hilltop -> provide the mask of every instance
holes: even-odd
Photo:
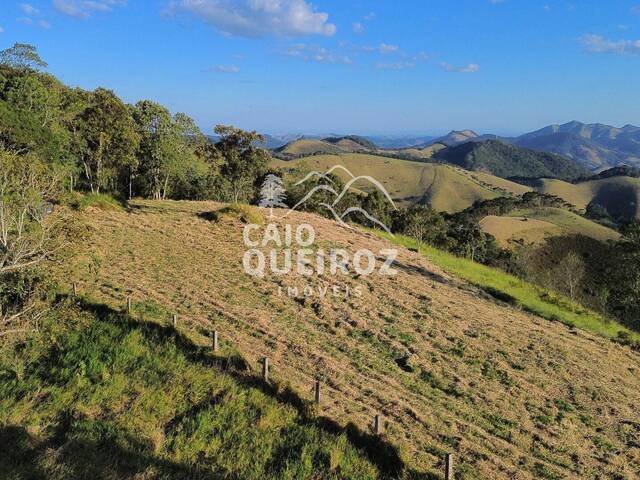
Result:
[[[313,170],[324,171],[335,165],[345,166],[355,175],[370,175],[385,185],[393,199],[402,204],[429,203],[438,211],[454,212],[462,210],[472,205],[475,201],[488,199],[519,192],[527,192],[529,188],[489,175],[472,173],[449,165],[435,163],[415,162],[364,154],[320,155],[290,161],[273,161],[272,166],[299,177],[301,173]]]
[[[361,289],[361,297],[279,296],[279,288],[302,287],[301,279],[293,275],[250,277],[242,273],[243,222],[236,217],[216,213],[223,205],[207,202],[171,202],[135,201],[127,211],[91,210],[86,216],[88,237],[57,266],[57,275],[64,284],[76,281],[82,294],[119,310],[129,295],[133,296],[134,316],[166,323],[174,311],[180,315],[182,331],[199,344],[208,345],[210,329],[220,330],[223,349],[238,351],[255,372],[264,356],[271,358],[274,380],[287,383],[304,398],[310,398],[313,381],[319,377],[326,387],[320,413],[342,425],[352,422],[365,430],[375,414],[383,413],[386,439],[397,448],[403,467],[433,479],[440,475],[442,454],[454,450],[459,478],[510,479],[557,479],[632,478],[638,468],[636,400],[640,387],[638,354],[607,339],[526,313],[496,300],[479,289],[453,277],[420,254],[401,248],[398,254],[395,277],[340,275],[340,288]],[[373,235],[338,226],[335,222],[309,214],[293,213],[288,221],[313,225],[323,248],[368,249],[377,253],[391,244]],[[330,276],[310,277],[314,289],[332,284]],[[190,447],[196,457],[207,442]],[[84,414],[93,419],[99,411],[87,409]],[[575,309],[575,316],[589,315],[585,310]],[[163,449],[164,436],[154,440]]]

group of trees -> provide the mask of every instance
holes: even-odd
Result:
[[[54,77],[40,70],[47,66],[33,46],[17,44],[0,53],[0,148],[23,155],[34,154],[48,164],[66,168],[65,184],[68,188],[85,190],[94,193],[107,192],[125,197],[137,196],[156,199],[179,198],[213,198],[221,200],[248,201],[254,197],[256,179],[266,172],[269,156],[259,145],[263,138],[256,133],[225,126],[216,126],[217,142],[205,135],[191,118],[182,113],[172,114],[166,107],[149,100],[142,100],[133,105],[126,104],[111,91],[103,88],[90,91],[65,86]]]

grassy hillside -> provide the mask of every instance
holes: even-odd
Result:
[[[593,201],[605,207],[611,215],[628,219],[640,218],[640,179],[628,177],[612,177],[603,179],[589,181],[573,184],[559,180],[545,179],[540,180],[536,188],[539,192],[555,195],[583,210]]]
[[[529,244],[542,244],[547,237],[562,235],[582,235],[602,241],[620,239],[620,234],[615,231],[566,210],[555,208],[517,209],[506,216],[487,216],[481,222],[482,229],[492,235],[506,248],[515,242]]]
[[[507,144],[497,140],[490,140],[482,142],[470,142],[441,151],[437,154],[437,158],[469,170],[486,172],[502,178],[517,177],[535,178],[544,177],[571,179],[577,178],[588,173],[585,169],[573,161],[560,155],[540,152]]]
[[[369,456],[386,454],[383,443],[360,436],[362,449],[353,448],[348,433],[333,433],[312,414],[312,408],[292,392],[277,386],[262,385],[244,370],[242,358],[228,348],[214,356],[210,348],[193,343],[187,330],[175,330],[165,324],[144,322],[100,305],[66,300],[52,310],[38,332],[24,341],[0,346],[0,439],[5,447],[0,453],[0,478],[94,479],[121,478],[226,478],[259,479],[377,478],[385,473],[368,460],[364,445],[369,449]]]
[[[323,155],[304,158],[289,162],[275,161],[273,165],[299,177],[311,170],[324,171],[335,165],[343,165],[355,175],[370,175],[384,184],[393,198],[401,204],[421,202],[431,204],[438,211],[455,212],[463,210],[478,200],[495,198],[504,194],[502,186],[514,190],[521,188],[517,184],[485,175],[481,180],[474,178],[466,172],[451,166],[433,163],[425,163],[400,160],[365,154],[353,154],[336,156]],[[342,176],[347,174],[335,172]]]
[[[180,315],[182,332],[198,345],[208,345],[211,328],[220,331],[224,351],[238,350],[255,373],[263,356],[271,358],[273,380],[287,384],[304,399],[312,398],[311,386],[317,377],[324,383],[324,399],[318,413],[344,426],[351,422],[365,432],[376,413],[384,416],[385,439],[397,449],[398,468],[415,478],[441,478],[443,453],[455,452],[458,479],[559,479],[633,478],[640,466],[637,400],[640,389],[640,357],[634,352],[603,337],[528,313],[524,309],[562,320],[569,314],[574,324],[615,336],[617,327],[562,299],[540,292],[534,297],[530,286],[441,253],[426,257],[402,248],[398,253],[396,277],[341,275],[337,282],[327,275],[308,279],[314,289],[338,284],[341,291],[360,288],[361,296],[290,296],[279,294],[279,288],[303,288],[306,282],[292,275],[251,278],[242,273],[243,223],[236,218],[209,214],[221,206],[211,203],[137,201],[126,211],[92,211],[86,216],[88,239],[59,264],[58,276],[65,284],[76,281],[82,293],[112,308],[121,308],[127,295],[133,296],[134,316],[166,324],[174,311]],[[288,219],[294,224],[311,223],[318,234],[316,244],[323,248],[366,249],[377,252],[391,245],[377,236],[336,226],[334,222],[312,215],[294,213]],[[208,452],[212,427],[188,423],[169,430],[174,448],[184,448],[188,458],[198,459],[197,449]],[[125,398],[113,408],[126,414],[135,429],[137,408]],[[190,388],[188,383],[158,374],[166,390]],[[17,423],[46,425],[37,418],[27,422],[28,406],[13,410]],[[93,403],[82,414],[98,420],[109,402]],[[371,468],[354,453],[346,453],[353,468]],[[105,341],[111,349],[123,348],[115,338],[128,338],[117,331]],[[480,275],[479,288],[451,276]],[[113,383],[121,376],[97,368],[97,377]],[[510,306],[496,301],[487,291],[503,299],[518,298]],[[145,404],[164,405],[156,399],[160,392],[146,399]],[[212,398],[204,386],[196,398]],[[162,453],[164,436],[154,437]],[[510,289],[514,295],[499,294],[501,288]],[[87,361],[87,372],[93,372],[93,362]],[[47,395],[38,399],[48,406]]]
[[[322,140],[310,139],[301,139],[289,143],[273,151],[278,155],[297,157],[307,155],[312,155],[321,153],[328,154],[337,154],[345,152],[340,146]]]

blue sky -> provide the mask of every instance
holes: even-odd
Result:
[[[51,72],[67,83],[91,89],[101,85],[112,89],[130,103],[147,97],[190,115],[209,133],[214,124],[225,123],[269,133],[279,133],[440,134],[452,129],[471,128],[480,132],[513,134],[575,119],[617,125],[640,124],[640,0],[572,0],[399,0],[395,1],[279,0],[35,0],[20,2],[3,0],[0,9],[0,49],[18,42],[36,44]]]

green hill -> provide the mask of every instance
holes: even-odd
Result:
[[[572,179],[589,174],[585,169],[569,159],[559,155],[535,151],[507,144],[497,140],[488,140],[483,142],[469,142],[440,151],[436,154],[436,158],[472,171],[480,171],[504,178],[518,177],[533,178],[546,177]]]
[[[309,171],[325,171],[335,165],[345,166],[355,175],[371,175],[385,185],[392,197],[401,204],[428,203],[439,211],[454,212],[460,211],[472,205],[475,201],[494,198],[508,193],[508,190],[515,191],[528,188],[486,174],[480,179],[463,170],[444,164],[407,161],[366,154],[348,154],[346,155],[321,155],[304,158],[293,161],[274,161],[272,165],[298,177]],[[343,179],[347,179],[344,173],[337,172]]]

